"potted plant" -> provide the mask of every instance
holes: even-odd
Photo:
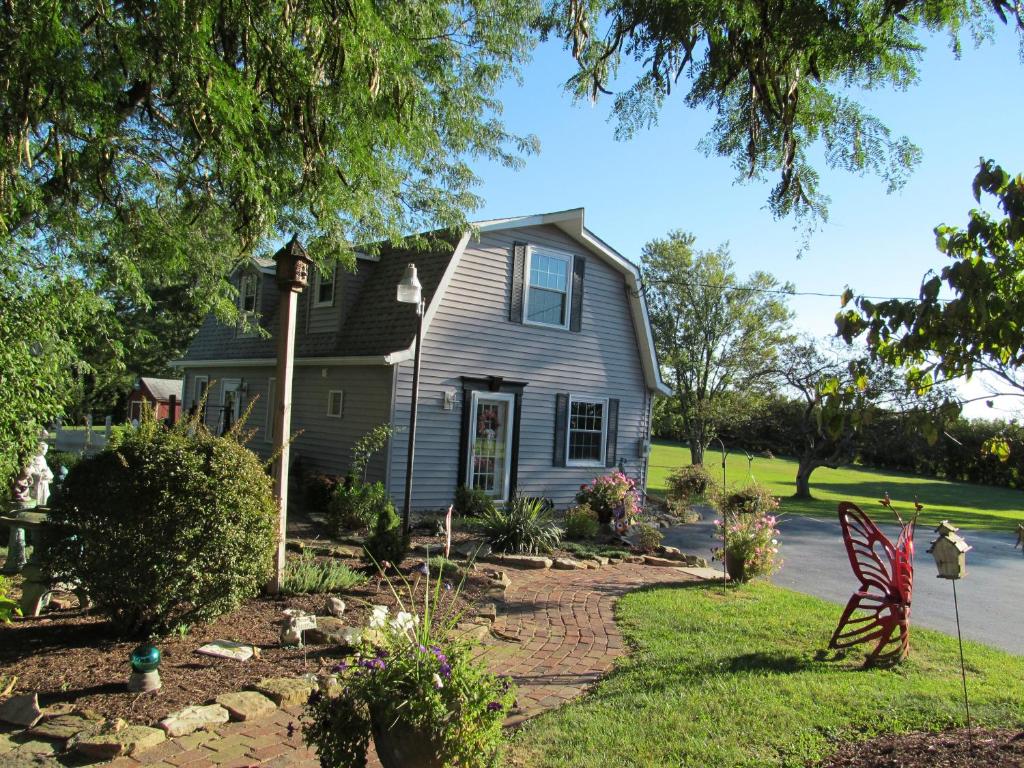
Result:
[[[308,703],[304,730],[306,742],[317,749],[323,768],[364,767],[371,735],[383,768],[460,766],[470,768],[496,765],[503,745],[502,724],[515,696],[508,681],[493,676],[471,658],[469,645],[447,638],[458,616],[445,621],[434,620],[443,597],[456,595],[436,581],[433,596],[424,599],[422,617],[404,609],[412,603],[412,588],[405,582],[410,600],[398,599],[399,609],[393,614],[386,606],[374,606],[368,628],[356,653],[342,661]],[[429,572],[425,595],[430,595]]]
[[[724,561],[728,575],[732,581],[745,582],[759,576],[768,575],[782,566],[782,559],[778,556],[779,546],[778,520],[775,514],[780,502],[767,489],[754,484],[739,491],[717,493],[715,504],[722,518],[714,520],[716,531],[723,543],[714,553],[715,559]]]

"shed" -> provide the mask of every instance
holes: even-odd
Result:
[[[154,410],[157,419],[162,420],[171,416],[171,401],[174,400],[173,421],[177,421],[181,414],[182,383],[181,379],[170,379],[150,377],[139,377],[127,399],[127,420],[141,419],[143,410],[143,402],[148,402]]]

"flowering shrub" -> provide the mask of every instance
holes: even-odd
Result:
[[[447,633],[458,617],[445,622],[435,619],[444,612],[441,603],[445,595],[454,597],[454,592],[442,591],[437,581],[432,599],[425,601],[423,618],[406,610],[401,600],[394,616],[386,606],[374,606],[360,650],[335,667],[324,693],[314,693],[309,700],[304,728],[305,741],[317,749],[323,768],[365,766],[369,738],[373,735],[378,752],[402,745],[401,764],[422,765],[436,759],[444,766],[480,768],[497,764],[503,744],[502,723],[515,697],[509,682],[491,675],[472,660],[467,644],[446,641]]]
[[[669,501],[687,504],[706,495],[708,491],[713,485],[712,478],[704,466],[699,464],[680,467],[670,472],[667,478],[668,496]]]
[[[627,525],[636,517],[640,509],[639,494],[634,480],[619,470],[606,475],[597,477],[589,484],[582,484],[576,496],[577,503],[589,505],[603,525],[614,521]]]
[[[714,555],[716,559],[725,560],[733,578],[745,580],[762,575],[768,575],[782,566],[782,559],[778,557],[779,549],[779,536],[775,514],[780,502],[766,489],[755,484],[736,492],[719,494],[716,505],[722,517],[714,521],[717,534],[723,541],[723,547],[718,548]]]

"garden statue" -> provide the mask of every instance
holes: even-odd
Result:
[[[861,585],[848,602],[829,644],[830,648],[841,649],[862,643],[877,642],[867,657],[866,664],[898,663],[909,654],[910,609],[913,583],[913,539],[916,516],[906,523],[892,507],[887,493],[881,504],[895,512],[902,529],[895,546],[860,508],[849,502],[840,502],[838,510],[845,545],[852,568]],[[921,510],[921,504],[915,504],[917,511]]]
[[[45,456],[48,446],[45,440],[47,434],[44,430],[37,448],[37,453],[12,483],[11,496],[15,506],[15,515],[18,511],[44,506],[49,502],[49,486],[54,476],[46,462]],[[4,566],[4,573],[13,574],[20,573],[26,562],[26,536],[24,528],[10,526],[7,557]]]
[[[28,466],[28,470],[32,485],[31,494],[37,506],[47,506],[50,496],[50,485],[54,478],[54,474],[50,469],[45,457],[48,449],[48,445],[45,440],[47,434],[44,430],[42,437],[37,446],[37,453]]]

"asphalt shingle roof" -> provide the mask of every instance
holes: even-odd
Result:
[[[168,379],[148,377],[140,377],[142,383],[157,401],[168,401],[172,393],[180,403],[182,395],[182,381],[179,379]]]

